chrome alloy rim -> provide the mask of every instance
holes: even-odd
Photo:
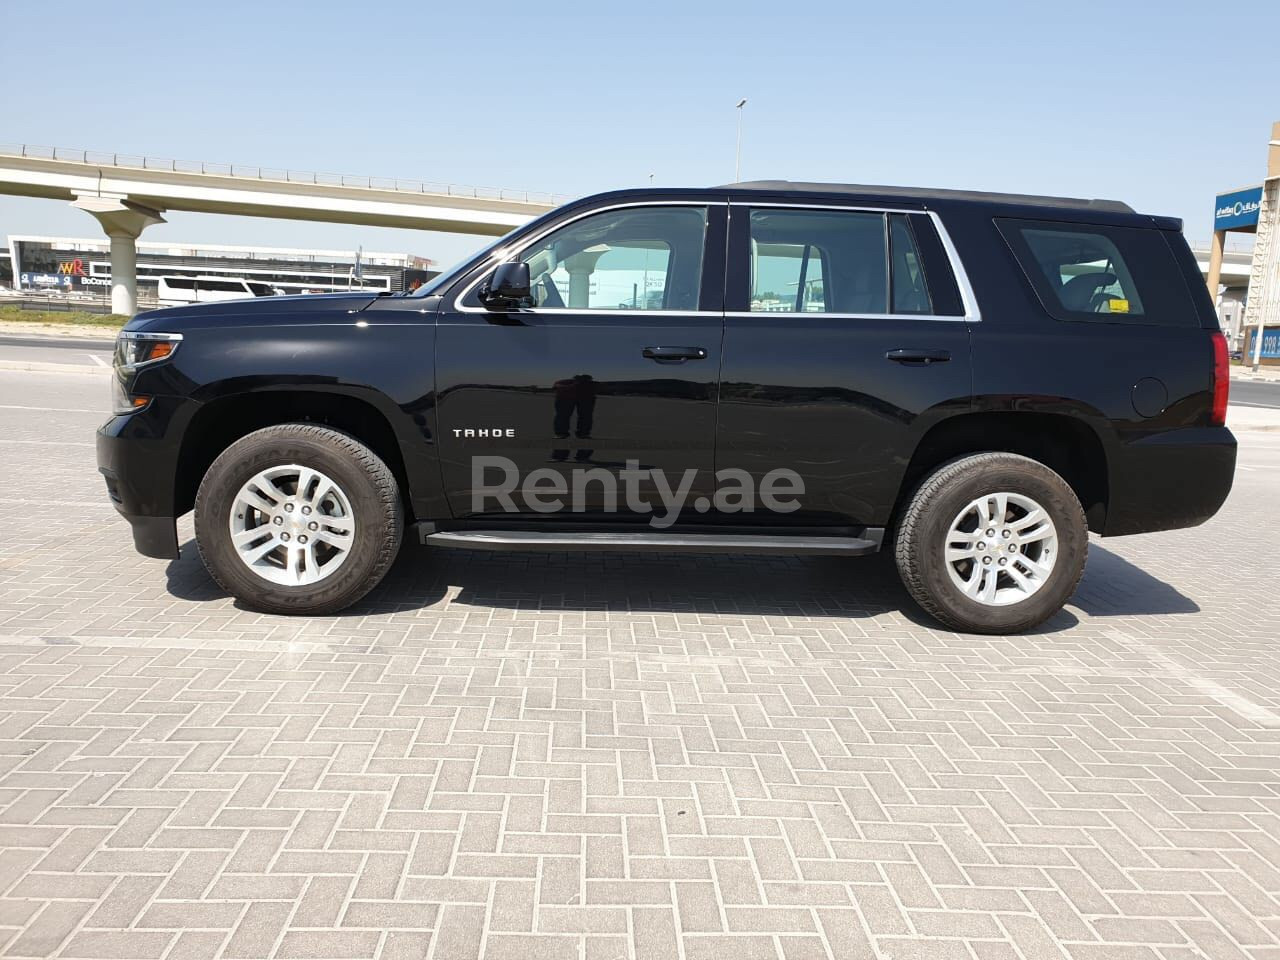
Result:
[[[1058,547],[1057,531],[1048,513],[1034,500],[1024,495],[1010,492],[998,492],[974,499],[959,512],[949,528],[944,548],[945,564],[951,580],[964,595],[984,605],[1003,606],[1020,602],[1039,591],[1047,581],[1057,561]]]
[[[229,521],[231,540],[241,560],[256,575],[275,584],[287,586],[308,586],[329,577],[344,563],[354,543],[355,521],[348,497],[332,479],[313,468],[292,464],[269,467],[242,485],[232,504]]]

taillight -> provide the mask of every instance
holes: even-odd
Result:
[[[1225,426],[1228,401],[1230,376],[1228,350],[1225,337],[1221,331],[1211,333],[1214,354],[1213,361],[1213,399],[1211,421],[1214,426]]]

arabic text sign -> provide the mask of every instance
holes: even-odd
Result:
[[[1215,203],[1214,230],[1235,230],[1255,227],[1258,221],[1262,195],[1262,187],[1260,186],[1217,196]]]

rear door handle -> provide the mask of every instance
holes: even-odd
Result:
[[[885,355],[888,360],[903,363],[914,363],[926,365],[938,362],[948,362],[951,358],[950,351],[938,349],[900,349],[889,350]]]
[[[708,356],[705,348],[689,346],[656,346],[643,348],[643,357],[662,363],[678,363],[693,359],[704,359]]]

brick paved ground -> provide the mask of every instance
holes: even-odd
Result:
[[[275,619],[240,610],[210,584],[191,549],[173,564],[136,557],[92,470],[91,432],[105,397],[96,379],[0,373],[0,506],[10,521],[0,542],[0,953],[10,957],[661,958],[926,958],[930,960],[1280,958],[1280,675],[1274,590],[1280,433],[1248,435],[1236,492],[1222,516],[1198,530],[1096,544],[1079,597],[1040,636],[982,639],[936,630],[911,609],[893,578],[874,562],[560,555],[498,556],[408,549],[385,585],[348,615],[314,620]]]

